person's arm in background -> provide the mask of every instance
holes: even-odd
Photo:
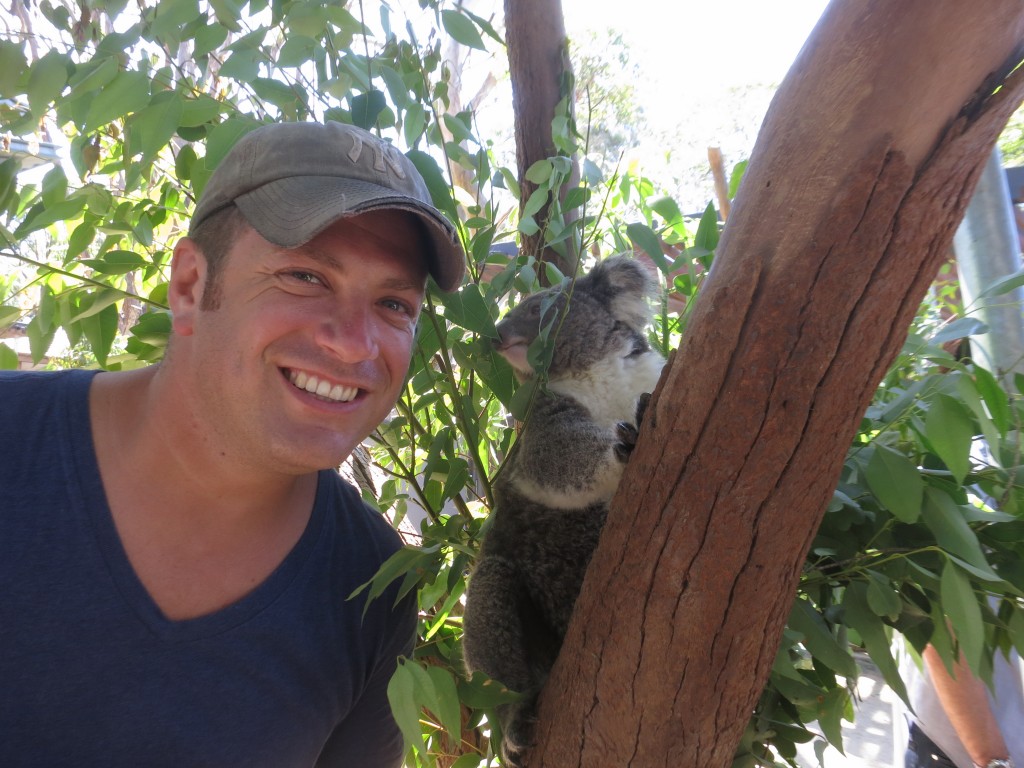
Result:
[[[934,647],[929,645],[922,655],[937,694],[945,712],[974,764],[986,768],[994,760],[1008,760],[1008,749],[991,708],[985,684],[975,676],[960,657],[953,668],[954,676],[950,675]]]

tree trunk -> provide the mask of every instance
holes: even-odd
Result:
[[[571,77],[571,66],[567,53],[567,42],[560,0],[505,0],[505,23],[515,119],[515,133],[521,209],[538,186],[525,177],[531,164],[558,154],[552,136],[552,124],[559,102],[569,95],[567,84]],[[536,235],[521,237],[520,252],[534,255],[540,260],[554,262],[565,275],[572,274],[576,267],[577,255],[571,252],[565,259],[544,244],[543,224],[547,217],[549,206],[545,206],[535,217],[541,226],[541,232]],[[571,97],[567,108],[572,109]],[[576,183],[570,178],[569,187]],[[542,269],[539,274],[544,280],[544,273]]]
[[[1024,7],[1016,0],[901,0],[846,0],[830,5],[777,94],[760,134],[713,267],[699,297],[683,345],[668,367],[615,500],[558,662],[542,700],[538,742],[529,766],[717,768],[728,764],[768,676],[807,553],[863,411],[906,336],[906,330],[948,248],[989,150],[1024,92],[1024,71],[1007,75],[1022,58]]]

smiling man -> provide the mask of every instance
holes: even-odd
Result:
[[[333,471],[392,409],[406,375],[428,274],[446,291],[459,286],[465,257],[450,223],[433,207],[422,179],[405,156],[367,132],[337,123],[263,126],[241,139],[212,175],[194,214],[189,234],[174,249],[169,290],[173,334],[163,362],[131,372],[8,373],[0,375],[0,587],[0,766],[398,766],[403,748],[385,693],[398,656],[412,651],[416,605],[389,594],[369,603],[347,599],[400,544],[392,529]]]

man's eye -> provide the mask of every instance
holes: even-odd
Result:
[[[287,276],[295,280],[312,285],[322,285],[323,281],[316,275],[312,273],[299,270],[295,270],[287,273]]]

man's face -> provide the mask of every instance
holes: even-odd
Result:
[[[265,465],[282,472],[301,473],[337,465],[386,417],[399,395],[411,356],[416,324],[423,299],[426,270],[422,238],[412,215],[397,211],[378,211],[340,220],[303,247],[288,250],[269,243],[246,226],[227,255],[218,279],[219,303],[217,310],[199,309],[183,327],[188,337],[198,413],[223,451],[238,451],[238,461]]]

